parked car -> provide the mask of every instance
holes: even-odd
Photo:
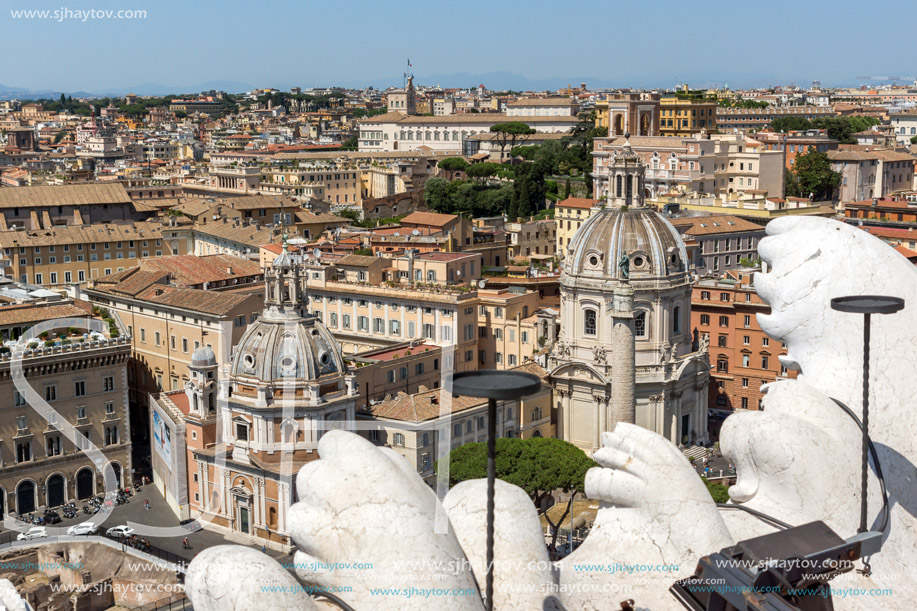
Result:
[[[21,533],[17,536],[17,540],[23,541],[44,538],[48,536],[46,528],[42,526],[32,527],[26,531]]]
[[[61,516],[55,511],[47,511],[44,515],[44,519],[47,524],[56,524],[61,522],[62,520]]]
[[[67,534],[72,536],[79,535],[88,535],[95,534],[99,531],[97,525],[87,522],[83,522],[69,527],[67,530]]]
[[[110,528],[106,531],[106,535],[111,537],[124,538],[128,537],[134,534],[135,530],[127,525],[121,525]]]

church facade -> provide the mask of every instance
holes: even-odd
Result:
[[[690,330],[690,299],[692,282],[685,246],[677,231],[662,215],[644,206],[644,166],[628,145],[617,154],[610,168],[610,195],[596,207],[572,239],[565,254],[561,279],[561,336],[549,357],[549,369],[559,416],[558,436],[589,452],[602,446],[601,433],[612,430],[618,421],[630,422],[657,432],[676,444],[706,441],[709,362],[705,345],[695,341]]]

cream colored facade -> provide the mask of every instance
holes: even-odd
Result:
[[[331,163],[323,165],[310,165],[303,167],[265,169],[259,188],[262,193],[308,196],[337,204],[359,204],[362,200],[361,170],[350,163],[343,166]]]
[[[118,293],[112,287],[97,285],[83,290],[81,295],[96,305],[117,314],[131,336],[131,362],[128,372],[132,401],[145,406],[149,393],[181,389],[190,378],[189,368],[191,357],[195,349],[202,346],[211,346],[220,364],[228,363],[232,348],[261,310],[264,300],[258,295],[163,287],[167,292],[156,295],[157,288],[134,295]]]
[[[51,287],[88,282],[136,266],[141,258],[189,254],[189,240],[181,238],[175,229],[155,221],[133,223],[74,226],[62,226],[40,231],[0,231],[0,247],[7,262],[6,275],[21,282]]]
[[[537,293],[512,288],[499,290],[489,289],[478,290],[478,367],[482,369],[511,369],[530,362],[541,349],[553,343],[555,322],[553,315],[539,309],[540,305]]]
[[[534,221],[505,223],[504,229],[508,235],[507,255],[509,259],[520,257],[524,258],[534,255],[543,255],[552,256],[556,254],[557,246],[557,225],[559,221],[551,219]]]
[[[30,406],[27,397],[18,392],[11,377],[11,357],[9,353],[0,355],[0,392],[6,399],[3,403],[0,430],[0,499],[4,513],[26,514],[105,492],[103,473],[85,452],[91,442],[110,462],[119,487],[130,486],[131,460],[130,420],[128,409],[128,382],[126,368],[130,353],[130,338],[123,337],[41,348],[25,353],[20,364],[31,388],[82,436],[88,441],[71,442]]]
[[[556,238],[556,247],[555,252],[560,259],[567,255],[566,250],[576,232],[584,221],[593,214],[599,204],[599,200],[580,198],[570,198],[557,203],[555,210]]]

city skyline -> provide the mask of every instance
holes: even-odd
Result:
[[[421,11],[396,11],[390,6],[358,2],[347,20],[330,5],[301,6],[290,2],[268,2],[255,9],[236,3],[202,2],[188,6],[169,1],[145,6],[102,1],[91,6],[6,2],[2,16],[7,26],[7,44],[28,47],[31,53],[7,65],[1,83],[6,88],[56,92],[176,94],[214,87],[236,92],[258,87],[331,86],[382,88],[400,84],[405,70],[411,70],[419,84],[469,88],[481,82],[493,89],[551,89],[582,82],[594,88],[621,87],[671,88],[682,81],[697,87],[728,86],[735,88],[793,84],[807,86],[816,79],[826,86],[860,85],[859,75],[911,75],[907,64],[917,45],[907,37],[885,39],[881,46],[862,45],[854,57],[828,57],[824,51],[837,43],[834,32],[862,17],[853,2],[833,3],[830,14],[818,4],[801,6],[782,1],[770,5],[766,13],[755,7],[715,1],[702,12],[664,1],[650,23],[644,8],[622,4],[574,3],[561,10],[545,1],[522,4],[472,5],[436,19]],[[102,12],[132,10],[131,19]],[[92,9],[100,13],[89,17],[79,12]],[[240,9],[249,12],[245,19],[238,19]],[[22,11],[51,11],[46,16]],[[586,24],[601,24],[587,31]]]

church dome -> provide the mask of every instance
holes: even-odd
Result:
[[[570,243],[564,265],[566,275],[603,280],[623,279],[620,263],[625,254],[629,259],[629,271],[631,279],[666,277],[675,274],[685,274],[687,270],[687,252],[683,241],[674,226],[659,213],[649,208],[640,207],[625,209],[605,209],[597,211],[583,223]]]
[[[261,318],[249,327],[235,348],[231,364],[231,372],[233,376],[251,377],[266,382],[301,381],[314,381],[325,375],[345,372],[345,366],[337,342],[325,326],[313,316],[307,316],[294,320],[275,320]]]
[[[194,351],[191,358],[191,367],[196,368],[203,368],[212,367],[217,365],[216,357],[211,347],[207,346],[201,346]]]

